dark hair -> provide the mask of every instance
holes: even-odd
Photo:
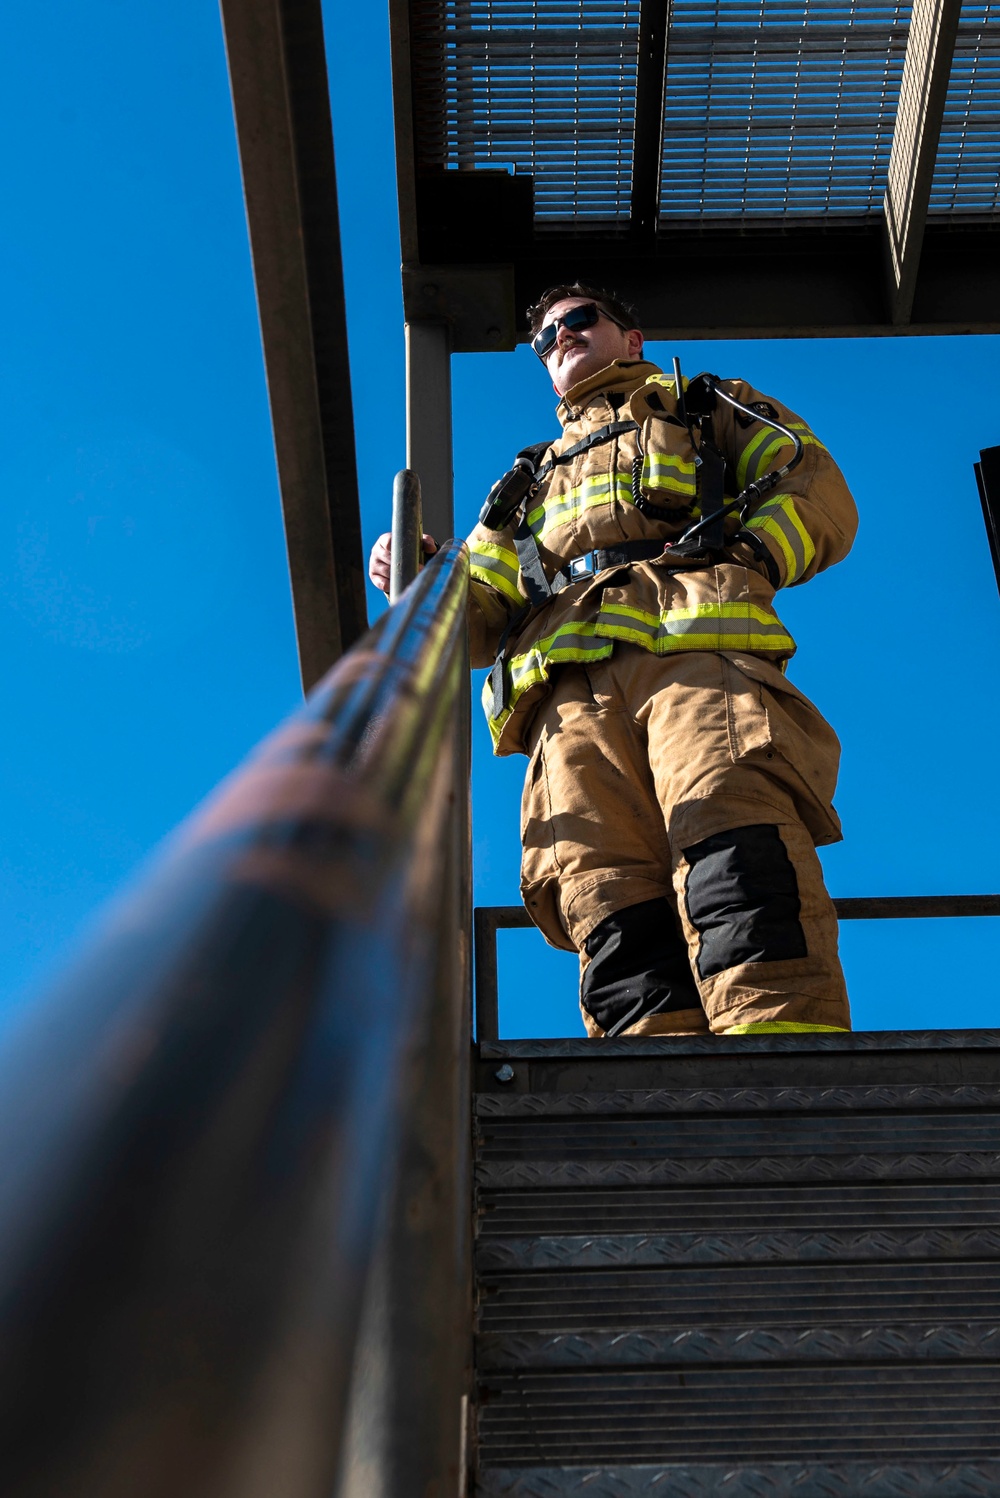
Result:
[[[581,298],[594,302],[628,329],[639,328],[638,314],[635,308],[608,290],[577,283],[554,286],[544,291],[537,303],[527,309],[529,328],[532,337],[540,330],[551,307],[562,300],[574,298]]]

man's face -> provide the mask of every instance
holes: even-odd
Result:
[[[554,346],[546,357],[545,363],[557,394],[563,395],[574,385],[609,365],[616,359],[635,359],[641,356],[643,344],[642,333],[636,329],[625,331],[603,313],[594,325],[574,332],[563,326],[559,327]],[[572,308],[586,304],[590,299],[582,297],[565,299],[554,304],[547,312],[543,326],[554,322]]]

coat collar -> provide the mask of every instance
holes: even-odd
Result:
[[[613,363],[572,387],[561,399],[556,409],[557,415],[563,427],[582,418],[594,407],[594,416],[604,416],[610,405],[608,398],[612,394],[631,395],[652,377],[661,373],[659,366],[644,360],[615,360]]]

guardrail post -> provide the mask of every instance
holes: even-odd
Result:
[[[446,321],[433,319],[406,322],[406,359],[407,467],[420,474],[427,494],[426,527],[438,543],[454,534],[451,358],[451,332]]]
[[[394,480],[392,507],[392,534],[389,603],[395,603],[418,574],[423,559],[421,486],[417,474],[408,468],[397,473]]]

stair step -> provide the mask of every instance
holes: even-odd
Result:
[[[481,1333],[477,1339],[477,1367],[482,1371],[557,1368],[569,1369],[693,1365],[844,1360],[914,1361],[968,1359],[997,1359],[1000,1355],[1000,1324],[994,1315],[959,1323],[931,1320],[877,1324],[857,1321],[832,1323],[819,1317],[795,1323],[738,1323],[731,1325],[648,1325],[602,1331]]]
[[[844,1319],[975,1319],[1000,1313],[1000,1262],[944,1260],[914,1263],[869,1263],[834,1269],[828,1264],[789,1264],[762,1272],[738,1264],[624,1268],[543,1271],[480,1276],[480,1327],[483,1331],[520,1329],[557,1331],[648,1324],[698,1325],[708,1320],[723,1324],[735,1318],[753,1324],[763,1316],[771,1325],[817,1318],[826,1321]]]
[[[491,1120],[480,1129],[478,1156],[481,1162],[496,1160],[661,1159],[668,1151],[673,1160],[725,1154],[728,1159],[765,1155],[837,1154],[905,1152],[995,1152],[1000,1139],[1000,1115],[996,1110],[967,1114],[941,1111],[935,1113],[864,1115],[787,1115],[739,1120],[738,1130],[731,1115],[700,1120],[677,1116],[664,1118],[600,1118]]]
[[[881,1260],[969,1260],[984,1257],[1000,1257],[1000,1225],[968,1228],[877,1229],[845,1231],[805,1229],[780,1231],[631,1233],[481,1238],[476,1251],[476,1266],[483,1280],[502,1271],[634,1268],[677,1265],[840,1263],[845,1265]]]
[[[913,1036],[786,1036],[668,1041],[494,1043],[480,1047],[475,1115],[478,1432],[478,1498],[630,1498],[641,1493],[673,1498],[938,1498],[1000,1494],[1000,1032],[943,1032]]]
[[[1000,1368],[994,1364],[953,1365],[946,1376],[935,1365],[896,1366],[845,1363],[794,1367],[747,1365],[738,1368],[529,1370],[485,1374],[479,1432],[480,1459],[484,1466],[564,1465],[586,1463],[809,1460],[874,1456],[891,1459],[935,1456],[951,1460],[1000,1457]]]
[[[980,1180],[957,1183],[894,1183],[890,1193],[883,1184],[851,1185],[836,1183],[771,1187],[629,1188],[479,1191],[479,1242],[483,1252],[508,1238],[613,1233],[653,1233],[667,1229],[691,1233],[728,1234],[737,1221],[746,1234],[785,1232],[792,1230],[875,1232],[884,1228],[952,1228],[1000,1225],[1000,1181]]]
[[[954,1109],[1000,1109],[1000,1086],[898,1085],[894,1086],[836,1087],[763,1086],[749,1087],[622,1089],[613,1092],[549,1093],[489,1093],[476,1095],[475,1112],[480,1118],[541,1117],[695,1113],[782,1113],[809,1110],[862,1112],[868,1110],[920,1110],[943,1107]]]
[[[663,1464],[626,1466],[515,1467],[486,1468],[481,1474],[476,1488],[477,1498],[652,1498],[740,1498],[897,1498],[994,1498],[1000,1490],[1000,1461],[924,1461],[819,1463],[815,1461],[761,1464]]]
[[[911,1153],[874,1153],[841,1154],[821,1152],[799,1156],[768,1155],[756,1156],[725,1155],[641,1160],[532,1160],[480,1161],[476,1167],[476,1183],[486,1189],[536,1188],[658,1184],[731,1183],[738,1182],[767,1184],[784,1181],[933,1180],[959,1180],[965,1178],[1000,1179],[1000,1153],[996,1151],[949,1151],[915,1150]]]

